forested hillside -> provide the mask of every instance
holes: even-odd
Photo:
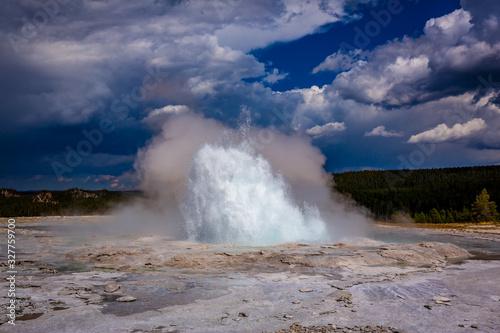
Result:
[[[500,166],[485,166],[479,167],[409,170],[385,171],[364,171],[333,174],[334,186],[336,190],[350,197],[373,212],[375,218],[385,220],[400,220],[410,217],[417,222],[432,223],[475,222],[499,220],[495,203],[500,204]],[[0,217],[59,215],[80,215],[103,214],[115,205],[125,202],[143,194],[137,191],[109,191],[105,190],[91,191],[76,188],[64,191],[19,192],[13,189],[0,189]]]
[[[418,222],[438,223],[443,222],[472,222],[476,219],[472,207],[478,195],[485,189],[493,202],[500,203],[500,166],[482,166],[475,167],[408,170],[386,171],[364,171],[333,174],[334,186],[338,191],[351,197],[361,205],[370,209],[376,218],[385,220],[397,218],[408,214]]]
[[[140,194],[140,192],[128,191],[121,192],[104,190],[92,191],[88,191],[76,188],[64,191],[53,191],[25,192],[19,192],[13,189],[0,189],[0,216],[5,217],[28,216],[67,215],[82,215],[103,214],[110,208],[119,203],[125,202]]]

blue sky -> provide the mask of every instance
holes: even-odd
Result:
[[[255,50],[251,52],[259,61],[273,64],[269,67],[278,68],[290,75],[272,86],[273,90],[285,91],[296,88],[307,88],[313,85],[321,86],[332,82],[338,72],[321,72],[311,76],[312,70],[328,56],[340,49],[343,42],[354,45],[353,41],[356,34],[355,27],[363,29],[370,22],[374,20],[373,11],[377,13],[386,9],[387,5],[382,4],[375,7],[368,5],[361,6],[356,13],[362,16],[358,19],[347,22],[338,22],[327,25],[321,28],[322,32],[305,36],[297,40],[285,43],[278,42],[265,48]],[[407,1],[400,1],[402,11],[395,15],[391,14],[389,24],[385,27],[381,27],[380,33],[370,39],[368,44],[363,49],[370,50],[393,39],[408,36],[418,37],[423,33],[423,29],[427,20],[447,14],[460,8],[460,0],[428,1]]]
[[[185,113],[200,114],[229,126],[235,126],[242,107],[250,109],[256,126],[269,127],[279,118],[279,130],[306,138],[326,156],[325,170],[331,172],[352,170],[448,167],[500,164],[500,2],[493,0],[478,1],[464,0],[313,0],[309,1],[287,0],[190,0],[110,1],[74,0],[29,1],[2,2],[0,30],[0,155],[0,186],[23,190],[81,188],[131,189],[140,184],[141,176],[136,168],[138,157],[156,138],[169,136],[161,126],[169,119]]]

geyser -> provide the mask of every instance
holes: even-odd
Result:
[[[210,243],[261,245],[272,245],[285,242],[323,242],[340,241],[347,237],[363,236],[368,220],[364,213],[354,206],[351,200],[332,190],[331,177],[322,169],[326,159],[319,149],[311,145],[311,139],[297,132],[289,135],[272,130],[249,126],[248,121],[238,129],[230,128],[213,119],[208,119],[199,114],[187,113],[168,117],[161,130],[138,154],[135,166],[147,198],[118,212],[121,229],[125,226],[141,232],[163,232],[172,237]],[[259,141],[266,129],[271,135]]]
[[[236,145],[206,144],[194,155],[187,182],[187,191],[182,209],[186,221],[186,231],[190,240],[204,242],[249,245],[270,245],[278,243],[302,241],[307,242],[315,242],[328,241],[326,226],[322,220],[317,207],[304,203],[301,208],[290,195],[290,187],[280,174],[274,174],[269,162],[245,141]]]

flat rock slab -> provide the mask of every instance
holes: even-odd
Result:
[[[115,300],[117,302],[131,302],[136,301],[136,298],[132,296],[122,296],[124,297],[120,297]]]
[[[110,293],[112,293],[120,289],[122,287],[119,285],[115,284],[111,284],[107,286],[106,285],[105,292]]]

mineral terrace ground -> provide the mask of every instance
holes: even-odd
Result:
[[[15,327],[7,323],[7,282],[2,278],[1,321],[0,331],[7,332],[371,332],[500,332],[500,268],[499,264],[500,238],[497,227],[492,226],[475,230],[456,228],[445,230],[425,230],[398,226],[376,225],[372,234],[377,238],[399,243],[388,243],[367,239],[343,243],[318,245],[288,244],[271,247],[241,247],[186,243],[155,235],[125,234],[106,232],[98,218],[16,218],[18,272],[17,279],[17,301],[19,305]],[[6,265],[6,227],[1,237],[2,265]]]

